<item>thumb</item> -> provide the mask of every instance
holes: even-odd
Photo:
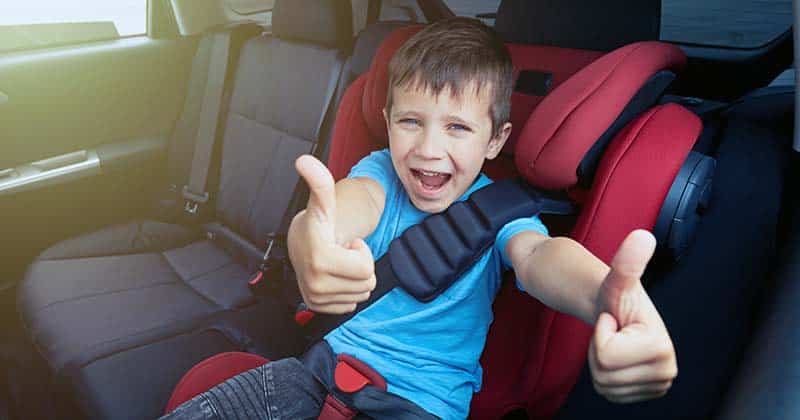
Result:
[[[631,301],[637,297],[639,293],[634,293],[640,285],[640,280],[650,259],[654,253],[656,242],[652,234],[645,230],[637,230],[630,233],[622,243],[612,260],[610,270],[603,283],[600,297],[603,310],[610,312],[623,327],[627,324],[636,305]]]
[[[309,189],[309,197],[306,210],[321,222],[326,223],[335,224],[336,204],[335,184],[332,175],[326,166],[316,158],[310,155],[303,155],[296,160],[295,166],[298,173],[308,185]]]

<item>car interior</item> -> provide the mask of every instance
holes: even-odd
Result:
[[[22,43],[0,53],[0,323],[0,419],[77,418],[126,419],[157,418],[180,403],[239,372],[267,361],[300,354],[313,342],[311,331],[280,284],[257,292],[249,283],[307,197],[292,163],[307,152],[324,160],[337,180],[369,152],[387,147],[388,135],[381,111],[386,102],[389,60],[402,43],[429,23],[464,13],[444,0],[147,0],[147,34],[43,46]],[[473,398],[469,415],[474,419],[595,418],[631,419],[790,418],[800,417],[797,311],[800,231],[797,198],[798,162],[794,140],[795,103],[794,45],[791,25],[760,46],[737,48],[661,40],[662,0],[563,1],[478,1],[480,13],[469,14],[493,26],[507,45],[516,71],[511,113],[513,132],[501,155],[483,168],[492,179],[517,179],[534,189],[573,204],[570,214],[542,216],[552,235],[570,236],[607,263],[627,233],[639,227],[653,231],[660,244],[642,279],[674,341],[680,373],[664,398],[628,405],[610,403],[596,393],[585,361],[591,326],[553,310],[518,289],[509,271],[493,306],[494,319],[482,357],[483,387]],[[427,240],[446,253],[435,234]],[[265,277],[261,282],[278,284],[285,279]]]

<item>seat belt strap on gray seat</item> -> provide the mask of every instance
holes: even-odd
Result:
[[[320,145],[324,145],[324,141],[323,137],[322,128],[329,115],[331,114],[335,97],[344,64],[343,60],[338,60],[333,69],[333,76],[329,82],[324,96],[323,109],[314,131],[313,135],[316,140],[311,152],[316,155],[315,151],[320,149]],[[319,158],[321,156],[315,156]]]
[[[199,204],[205,204],[209,199],[209,194],[206,187],[216,137],[219,126],[220,113],[224,92],[231,45],[231,30],[226,30],[213,34],[207,81],[199,120],[194,152],[188,184],[183,187],[182,196],[186,200],[184,210],[190,214],[197,215]]]
[[[305,207],[308,194],[307,186],[302,180],[298,180],[294,187],[292,194],[276,231],[268,234],[265,251],[257,273],[250,283],[255,294],[259,294],[256,289],[264,287],[262,281],[263,277],[282,277],[284,268],[290,270],[288,259],[288,251],[286,247],[286,239],[291,222],[294,216]],[[324,154],[330,134],[323,132],[323,128],[334,114],[335,99],[342,76],[344,65],[343,60],[336,63],[332,77],[329,83],[325,94],[322,114],[313,133],[316,141],[310,152],[319,159],[324,161],[322,154]],[[276,282],[282,281],[282,279],[270,279],[270,287],[274,287]],[[280,275],[270,276],[269,271],[280,272]]]

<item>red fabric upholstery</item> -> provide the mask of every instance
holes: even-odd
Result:
[[[471,415],[474,419],[495,418],[513,408],[525,408],[531,418],[549,418],[556,412],[566,398],[585,362],[585,354],[592,329],[580,320],[554,311],[518,291],[511,281],[506,283],[494,303],[495,318],[482,359],[484,370],[484,389],[472,400]],[[608,263],[621,242],[630,231],[640,228],[652,229],[664,198],[676,175],[700,133],[703,125],[695,115],[677,105],[671,104],[654,108],[631,123],[615,137],[601,161],[593,186],[571,236],[604,261]]]
[[[678,47],[658,42],[640,42],[623,47],[601,57],[562,84],[543,100],[522,129],[515,150],[515,159],[517,168],[526,180],[537,187],[554,190],[568,188],[577,182],[576,168],[589,149],[614,121],[643,84],[655,73],[664,69],[679,70],[685,63],[685,57]]]
[[[515,80],[521,70],[533,70],[551,73],[552,79],[550,88],[551,92],[571,76],[604,54],[598,51],[580,50],[547,46],[542,46],[519,44],[506,44],[515,69]],[[503,151],[508,154],[513,154],[514,147],[525,123],[533,111],[545,97],[529,95],[514,91],[512,95],[512,105],[510,118],[513,129]]]
[[[388,90],[388,65],[395,52],[399,49],[406,40],[421,30],[423,26],[415,25],[397,29],[382,42],[373,59],[370,70],[367,74],[362,106],[362,112],[370,134],[384,147],[388,141],[388,135],[382,111],[386,103]]]
[[[377,144],[370,135],[361,110],[361,104],[367,76],[363,75],[354,81],[346,91],[340,103],[333,131],[329,157],[327,165],[336,180],[344,178],[358,161],[371,151],[384,147]]]
[[[175,388],[164,412],[169,413],[183,403],[238,374],[265,364],[268,360],[260,356],[248,353],[238,352],[229,352],[216,355],[204,360],[196,365],[186,373]]]
[[[668,104],[656,107],[638,118],[621,131],[606,152],[598,170],[594,184],[574,230],[574,237],[579,239],[585,244],[591,244],[593,253],[608,262],[626,234],[637,228],[652,228],[665,197],[676,175],[700,133],[703,125],[697,116],[676,104]]]

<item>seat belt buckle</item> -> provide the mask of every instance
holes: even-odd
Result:
[[[297,307],[294,316],[295,323],[301,326],[305,326],[314,318],[315,314],[313,311],[309,310],[305,303],[300,302]]]
[[[275,284],[279,284],[282,280],[280,273],[276,270],[282,270],[285,263],[284,257],[274,255],[275,248],[277,246],[278,235],[274,233],[269,233],[268,237],[266,249],[256,272],[248,282],[248,284],[252,292],[257,295],[263,295],[267,293],[266,290],[267,283],[264,282],[265,278],[270,277],[271,281],[268,283]],[[278,254],[282,254],[280,251]]]
[[[184,185],[182,191],[182,197],[186,200],[184,206],[184,211],[188,213],[193,216],[197,215],[199,211],[199,205],[207,203],[209,200],[209,193],[205,192],[201,194],[194,193],[189,190],[188,185]]]
[[[339,390],[346,393],[354,393],[362,390],[365,386],[370,385],[385,391],[387,387],[385,379],[377,372],[365,363],[352,356],[345,354],[339,354],[337,357],[337,364],[334,373],[334,382]]]

